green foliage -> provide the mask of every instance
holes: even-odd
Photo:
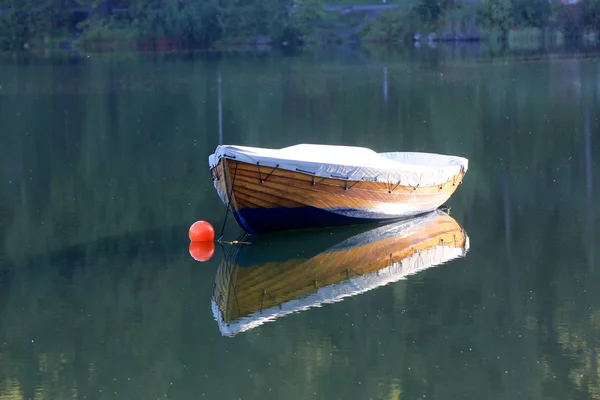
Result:
[[[550,14],[550,5],[548,0],[511,0],[513,8],[513,15],[516,22],[520,25],[534,27],[542,27],[546,25]]]
[[[361,35],[366,41],[377,42],[400,42],[409,39],[413,31],[420,23],[419,17],[414,10],[407,11],[400,9],[395,9],[380,14],[375,20],[369,22],[362,31]]]
[[[461,37],[468,38],[477,37],[479,33],[476,21],[476,6],[456,7],[449,8],[446,1],[425,1],[411,9],[398,9],[382,13],[363,30],[363,37],[369,41],[397,41],[412,40],[414,34],[418,32],[423,35],[428,33],[437,32],[442,38],[451,39]]]
[[[158,14],[151,20],[146,22],[150,32],[158,36],[165,36],[171,38],[178,38],[189,44],[196,43],[208,44],[215,40],[219,35],[216,18],[217,12],[217,5],[213,2],[190,2],[182,3],[177,0],[169,0],[166,5],[164,13]]]
[[[21,48],[32,40],[47,40],[58,35],[64,34],[66,30],[66,26],[69,16],[65,8],[73,5],[73,3],[68,1],[64,1],[65,7],[53,7],[51,2],[37,2],[22,0],[12,0],[6,2],[1,6],[4,8],[10,8],[11,12],[0,16],[0,45],[6,47]],[[29,12],[34,7],[39,11],[34,13]]]
[[[11,13],[0,16],[0,45],[15,47],[21,46],[32,38],[41,38],[67,34],[69,30],[80,29],[84,31],[84,41],[101,42],[135,37],[142,39],[168,38],[188,46],[209,47],[218,42],[250,42],[256,40],[285,40],[300,43],[312,39],[315,27],[323,19],[322,0],[283,1],[275,0],[203,0],[191,1],[169,0],[63,0],[57,4],[54,0],[11,0],[5,7],[13,9]],[[91,7],[94,11],[86,21],[76,21],[71,11],[72,7]],[[110,9],[129,9],[126,13],[111,14]],[[295,6],[293,12],[287,12],[291,5]]]
[[[279,42],[282,38],[300,43],[311,35],[315,26],[322,17],[321,0],[307,0],[300,2],[295,2],[296,8],[294,12],[288,13],[287,8],[289,2],[254,0],[214,0],[183,3],[177,0],[167,0],[163,13],[157,13],[140,6],[133,24],[141,37],[164,37],[181,40],[187,45],[209,47],[216,43],[245,43],[257,40],[272,40]]]
[[[479,18],[483,25],[487,27],[493,27],[493,29],[499,31],[504,34],[511,28],[514,23],[513,1],[509,0],[488,0],[481,5],[479,12]]]
[[[0,15],[0,47],[23,48],[32,43],[48,42],[71,35],[76,30],[83,31],[84,43],[126,40],[130,42],[140,39],[152,41],[166,39],[184,46],[208,48],[220,44],[270,41],[297,46],[317,40],[316,29],[331,22],[335,26],[335,18],[321,10],[326,0],[59,0],[5,0],[0,7],[12,9],[10,13]],[[564,5],[556,1],[540,0],[488,0],[472,3],[455,0],[419,0],[414,7],[391,10],[380,14],[372,21],[370,15],[352,14],[352,18],[360,16],[360,21],[352,26],[328,27],[333,30],[347,31],[366,22],[361,37],[371,41],[396,41],[411,37],[414,32],[435,32],[448,39],[478,36],[483,31],[506,38],[510,29],[533,27],[543,29],[549,27],[571,35],[598,31],[600,27],[600,0],[582,0],[577,5]],[[79,7],[89,7],[94,10],[89,16],[85,13],[73,14],[70,10]],[[111,14],[113,8],[130,11]],[[364,4],[374,4],[372,0],[365,0]]]
[[[340,30],[347,29],[358,26],[364,22],[367,17],[367,13],[363,12],[354,12],[350,13],[324,13],[323,19],[321,21],[318,26],[323,29],[331,29]]]
[[[455,7],[448,9],[434,26],[432,30],[438,33],[442,39],[447,40],[459,39],[460,40],[475,40],[483,37],[482,26],[480,21],[478,12],[480,7],[477,5],[468,5],[461,7]]]
[[[577,36],[581,34],[596,34],[600,29],[600,0],[581,0],[577,5],[570,5],[554,4],[552,8],[551,26],[555,27],[565,34],[571,36]]]
[[[582,20],[582,25],[587,29],[591,29],[596,30],[600,29],[600,0],[581,0]]]
[[[420,17],[423,21],[435,21],[439,19],[443,14],[445,10],[449,7],[450,0],[420,0],[419,4],[416,7],[417,12]]]
[[[289,23],[284,30],[285,37],[284,40],[297,40],[300,42],[304,42],[311,41],[313,38],[315,27],[324,20],[324,14],[322,10],[323,2],[320,0],[297,0],[299,1],[294,1],[295,9],[290,15]]]

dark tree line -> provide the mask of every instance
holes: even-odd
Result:
[[[182,46],[207,48],[223,43],[244,43],[267,40],[277,44],[301,45],[316,39],[316,28],[329,18],[339,17],[326,15],[322,8],[324,3],[335,3],[339,0],[3,0],[0,5],[0,46],[20,48],[32,42],[46,42],[59,38],[67,38],[77,34],[90,41],[131,41],[164,39],[175,40]],[[568,34],[577,34],[587,31],[597,31],[600,26],[600,0],[582,0],[574,5],[565,5],[557,0],[495,0],[476,1],[456,0],[417,0],[411,10],[405,7],[382,13],[361,35],[376,40],[389,40],[398,37],[411,37],[417,31],[434,31],[444,25],[459,25],[465,21],[474,22],[484,30],[505,33],[511,29],[527,27],[556,29]],[[374,0],[364,0],[368,4]]]
[[[308,40],[321,14],[322,3],[317,0],[149,0],[9,0],[0,4],[0,8],[4,10],[0,17],[0,41],[4,46],[19,47],[30,41],[43,41],[82,32],[92,38],[138,38],[153,39],[157,37],[175,39],[186,45],[198,47],[209,47],[218,41],[247,42],[258,37],[267,37],[272,41],[299,43]]]

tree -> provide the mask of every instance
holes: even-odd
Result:
[[[600,0],[581,0],[582,18],[582,23],[585,28],[592,29],[600,29]]]
[[[550,3],[546,0],[512,0],[513,16],[516,22],[526,26],[541,27],[545,26],[548,20],[550,13]]]
[[[513,5],[511,0],[489,0],[484,3],[480,11],[480,18],[484,26],[491,27],[499,30],[502,35],[506,34],[513,24],[514,22]]]
[[[434,21],[441,17],[441,16],[451,3],[451,0],[421,0],[417,7],[417,11],[421,18],[425,21]]]

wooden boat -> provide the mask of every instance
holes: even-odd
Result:
[[[237,146],[219,146],[209,158],[212,179],[218,194],[222,201],[232,212],[239,225],[248,233],[261,233],[270,231],[351,224],[407,218],[434,210],[446,202],[462,181],[468,167],[468,159],[437,154],[397,152],[391,153],[377,153],[369,149],[356,147],[301,144],[277,150]]]
[[[469,238],[454,218],[439,210],[421,216],[389,224],[371,224],[365,232],[365,225],[278,233],[250,237],[252,244],[231,246],[217,272],[215,289],[212,301],[212,310],[223,336],[231,336],[289,314],[341,300],[399,280],[423,270],[466,255],[469,247]]]

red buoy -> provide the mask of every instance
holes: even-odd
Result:
[[[205,221],[197,221],[190,227],[189,232],[189,237],[192,242],[210,242],[214,241],[214,228],[209,222]]]
[[[215,248],[214,242],[210,241],[205,241],[203,242],[191,242],[189,248],[190,255],[197,261],[204,262],[209,260],[213,256]]]

